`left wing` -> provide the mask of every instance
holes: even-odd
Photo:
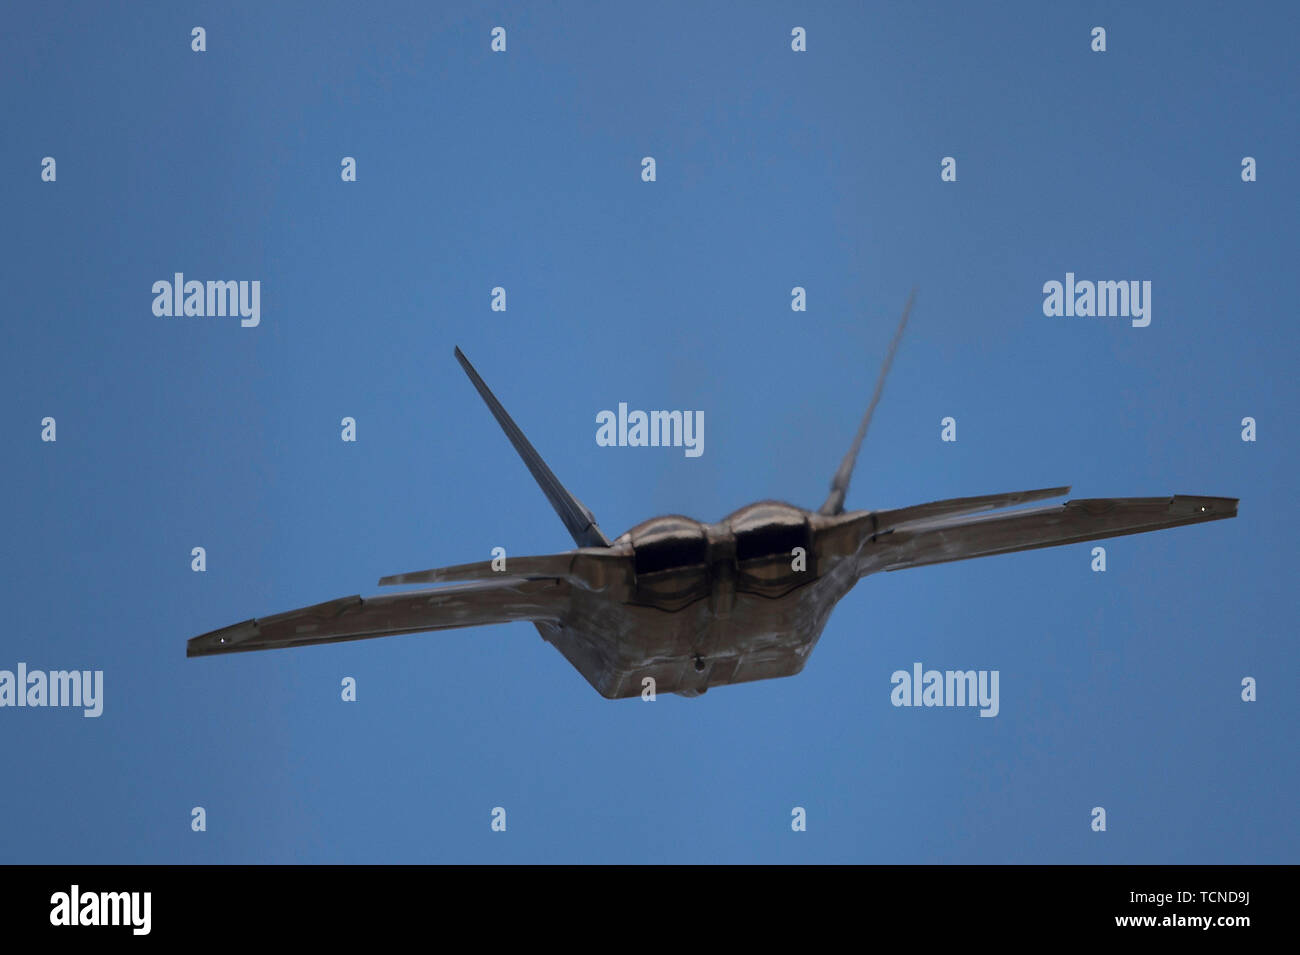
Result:
[[[508,577],[498,580],[362,598],[351,596],[267,617],[249,620],[196,637],[187,642],[187,657],[328,643],[521,620],[532,621],[557,620],[569,604],[570,584],[556,579],[523,579]]]

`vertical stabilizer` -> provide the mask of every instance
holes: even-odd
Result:
[[[476,389],[490,410],[579,547],[609,547],[609,542],[599,528],[592,513],[562,485],[458,347],[454,354]]]

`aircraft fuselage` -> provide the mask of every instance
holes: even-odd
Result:
[[[829,518],[778,502],[764,502],[746,507],[719,522],[707,524],[675,515],[644,522],[614,541],[606,556],[623,558],[615,564],[606,561],[605,587],[591,590],[574,585],[568,610],[559,621],[536,621],[537,628],[605,698],[641,696],[646,689],[695,696],[712,686],[794,675],[802,670],[834,607],[858,580],[856,553],[872,515],[861,512]]]

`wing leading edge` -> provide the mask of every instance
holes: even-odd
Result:
[[[330,643],[394,635],[508,622],[516,620],[537,621],[557,620],[568,604],[570,585],[560,579],[506,579],[371,597],[350,596],[271,616],[253,619],[192,638],[187,643],[187,657]]]
[[[1172,497],[1087,499],[1072,500],[1060,505],[1029,508],[998,514],[927,519],[896,523],[890,531],[876,535],[860,551],[859,575],[868,574],[1127,535],[1235,517],[1239,499],[1207,496],[1177,495]]]

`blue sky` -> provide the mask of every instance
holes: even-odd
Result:
[[[6,348],[0,349],[7,538],[0,668],[103,669],[105,712],[0,708],[2,862],[730,861],[1219,863],[1296,862],[1295,444],[1296,7],[1127,4],[379,4],[19,4],[12,6],[0,48],[6,120],[0,150]],[[902,303],[914,284],[918,303],[847,498],[850,508],[886,508],[958,496],[1072,483],[1074,497],[1204,494],[1241,497],[1238,519],[1107,542],[1108,571],[1091,573],[1088,544],[868,577],[840,605],[799,677],[717,689],[699,700],[605,701],[526,623],[187,661],[185,639],[220,626],[375,588],[382,574],[569,547],[571,542],[451,356],[459,344],[551,465],[612,536],[657,513],[713,520],[763,497],[816,508],[862,412]],[[1001,714],[891,706],[890,675],[914,664],[1000,670]],[[623,401],[633,408],[704,410],[706,453],[596,446],[594,415]],[[179,271],[191,278],[260,280],[262,322],[153,316],[151,285]],[[1152,322],[1043,316],[1043,282],[1078,277],[1152,281]],[[790,51],[791,27],[807,28],[807,53]],[[1257,158],[1258,182],[1241,182],[1241,157]],[[342,677],[358,680],[358,702],[340,702]],[[1091,807],[1107,808],[1107,832],[1089,830]],[[507,28],[507,53],[487,48],[495,25]],[[341,417],[357,419],[358,442],[340,441]],[[357,182],[340,181],[341,157],[357,158]],[[957,159],[957,182],[940,182],[941,157]],[[207,572],[190,571],[191,547],[207,548]],[[940,442],[942,417],[957,418],[958,441]],[[507,808],[507,832],[489,831],[493,806]],[[657,182],[640,181],[641,157],[656,157]],[[1258,679],[1258,702],[1240,701],[1244,676]],[[790,310],[792,286],[807,288],[807,312]],[[39,440],[44,416],[57,418],[57,443]],[[1108,29],[1105,54],[1088,48],[1095,25]],[[207,52],[190,50],[191,27],[207,29]],[[807,832],[790,831],[793,806],[807,809]],[[1240,440],[1242,417],[1257,419],[1258,441]],[[507,288],[506,312],[489,309],[493,286]],[[190,831],[193,806],[206,808],[207,832]],[[57,181],[40,181],[43,156],[57,159]]]

